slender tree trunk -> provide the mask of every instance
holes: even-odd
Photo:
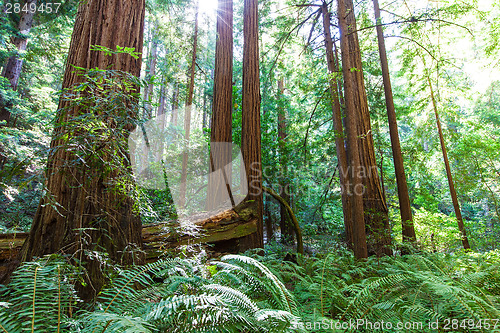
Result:
[[[143,255],[135,249],[140,249],[142,245],[140,216],[134,211],[134,203],[127,192],[116,191],[115,180],[126,177],[130,172],[128,153],[123,153],[122,168],[107,170],[105,165],[96,164],[96,168],[86,167],[87,163],[80,163],[80,152],[71,151],[62,135],[67,132],[70,137],[84,134],[71,132],[65,125],[89,110],[74,105],[72,101],[62,98],[59,102],[57,121],[59,125],[55,130],[48,159],[46,188],[48,193],[41,200],[28,238],[24,244],[21,253],[21,260],[25,261],[47,254],[59,252],[72,255],[87,267],[86,284],[79,287],[81,297],[89,299],[95,296],[104,283],[100,262],[92,255],[92,251],[106,250],[112,260],[124,264],[139,263],[143,262]],[[70,89],[84,82],[85,77],[76,73],[73,66],[89,69],[96,68],[123,71],[136,76],[140,75],[141,59],[135,59],[125,54],[106,56],[103,52],[91,51],[92,45],[100,45],[113,49],[118,45],[141,51],[143,44],[143,30],[145,10],[145,0],[88,0],[79,6],[71,42],[62,88]],[[126,131],[134,128],[132,124],[124,123]],[[108,119],[110,127],[116,130],[116,123]],[[119,153],[109,152],[113,156]]]
[[[18,86],[18,82],[21,74],[23,62],[21,53],[26,50],[28,42],[28,36],[31,29],[35,12],[29,11],[21,11],[21,16],[18,28],[18,35],[12,38],[12,42],[17,49],[17,53],[9,58],[3,70],[3,76],[9,80],[12,90],[16,91]],[[0,103],[0,121],[5,120],[9,125],[10,117],[10,112],[7,105]],[[37,1],[35,0],[26,0],[21,7],[22,9],[25,4],[29,8],[32,4],[36,5]]]
[[[367,230],[368,250],[369,254],[373,255],[392,254],[391,246],[391,235],[388,214],[388,210],[381,186],[375,155],[373,138],[370,121],[370,117],[364,81],[361,57],[356,25],[353,2],[352,0],[344,0],[346,11],[346,20],[348,31],[347,35],[349,52],[350,58],[351,74],[353,81],[354,107],[358,114],[358,123],[357,121],[360,160],[361,166],[360,175],[365,186],[365,192],[363,196],[365,223]]]
[[[150,50],[149,61],[147,71],[146,80],[150,81],[144,91],[145,111],[145,115],[148,119],[152,117],[152,110],[151,101],[153,97],[153,93],[154,85],[151,81],[156,74],[156,69],[158,54],[158,47],[157,32],[156,30],[159,23],[155,22],[151,25],[153,30],[151,34],[151,38],[152,38]]]
[[[271,217],[270,204],[269,200],[265,200],[264,203],[264,217],[266,228],[267,243],[269,243],[274,237],[274,233],[273,222]]]
[[[470,247],[466,231],[464,225],[458,200],[457,195],[453,181],[446,148],[440,120],[437,107],[437,103],[435,97],[431,81],[429,75],[427,78],[430,90],[436,121],[440,142],[442,150],[443,158],[445,165],[448,182],[453,205],[458,223],[458,227],[462,237],[462,242],[464,249],[470,249]]]
[[[196,62],[197,56],[198,32],[198,14],[199,0],[197,0],[195,7],[195,17],[193,41],[192,59],[191,63],[187,97],[185,107],[184,129],[185,133],[185,147],[189,147],[191,124],[191,113],[193,104],[193,100],[195,77]],[[183,153],[182,168],[181,180],[179,198],[179,208],[184,208],[186,197],[187,166],[189,156],[187,148]]]
[[[278,138],[279,156],[281,168],[281,174],[283,177],[279,179],[280,187],[280,197],[284,199],[289,205],[290,201],[290,190],[288,182],[286,178],[288,173],[287,161],[286,144],[287,133],[286,126],[286,111],[284,105],[284,93],[285,89],[284,84],[284,78],[279,78],[278,83],[279,104],[278,111]],[[291,225],[288,221],[287,209],[282,205],[280,208],[280,226],[282,241],[285,244],[289,244],[293,242],[294,238],[294,231]]]
[[[390,76],[383,32],[380,16],[380,10],[378,0],[373,0],[374,6],[375,16],[377,23],[377,33],[379,52],[381,63],[383,80],[389,127],[394,163],[398,194],[402,224],[402,228],[403,242],[409,242],[411,243],[416,241],[416,236],[413,224],[413,219],[412,215],[407,183],[398,132],[397,119],[394,104]]]
[[[335,141],[338,164],[340,171],[340,180],[342,200],[344,222],[346,237],[346,241],[349,247],[352,248],[353,242],[352,210],[350,200],[347,189],[349,182],[347,155],[346,155],[340,102],[339,97],[339,89],[335,75],[337,74],[339,69],[334,57],[330,26],[330,15],[327,4],[324,2],[322,6],[323,26],[324,30],[326,53],[329,74],[331,76],[329,81],[330,85],[330,91],[333,115],[332,113],[335,136]]]
[[[247,199],[252,200],[255,207],[255,215],[258,220],[257,232],[244,238],[240,242],[241,251],[247,248],[263,248],[263,201],[262,178],[261,151],[260,108],[261,99],[260,90],[259,67],[258,22],[258,0],[244,0],[244,11],[243,15],[244,21],[243,33],[244,37],[243,50],[243,76],[242,99],[242,140],[241,144],[243,157],[248,184],[248,192]]]
[[[356,105],[355,101],[356,97],[355,85],[356,81],[352,68],[349,43],[349,39],[348,35],[350,31],[348,27],[348,20],[346,20],[347,10],[345,2],[350,0],[338,0],[338,14],[341,39],[342,64],[344,80],[344,86],[346,106],[346,125],[349,161],[350,161],[350,179],[349,186],[345,189],[351,197],[351,203],[353,226],[353,241],[354,255],[358,258],[365,258],[368,256],[363,204],[363,194],[365,190],[360,172],[362,168],[359,155],[357,122],[359,122],[359,115],[356,111]]]
[[[211,158],[210,174],[208,187],[207,204],[207,210],[215,209],[223,199],[229,196],[227,184],[231,184],[231,176],[229,168],[225,168],[231,161],[231,151],[229,147],[232,141],[232,88],[233,66],[233,0],[218,0],[217,35],[215,59],[214,80],[214,94],[211,124]],[[221,177],[220,173],[216,173],[216,170],[226,169],[226,177]],[[212,144],[217,142],[226,144]]]
[[[168,92],[165,81],[163,83],[160,89],[160,94],[157,113],[157,116],[160,116],[165,114],[165,109]]]
[[[175,81],[174,88],[172,98],[172,110],[171,123],[174,127],[178,125],[178,118],[179,98],[179,84]]]
[[[202,129],[206,129],[207,127],[207,95],[205,90],[203,90],[203,108],[202,125]]]

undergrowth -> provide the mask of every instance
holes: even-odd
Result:
[[[495,251],[490,253],[459,252],[451,254],[433,253],[421,253],[398,257],[370,258],[365,261],[358,261],[348,252],[330,253],[324,256],[297,258],[297,263],[282,260],[282,256],[272,253],[259,256],[226,255],[218,261],[208,261],[204,256],[188,259],[164,259],[142,266],[127,268],[113,267],[109,273],[109,282],[92,306],[80,301],[72,286],[82,273],[59,257],[51,256],[24,264],[15,273],[10,284],[0,288],[0,332],[20,332],[375,332],[434,332],[443,331],[466,332],[494,332],[500,329],[496,321],[500,316],[500,253]],[[370,326],[384,323],[381,329],[374,329]],[[412,323],[412,327],[398,325]],[[457,324],[452,328],[452,319]]]
[[[439,331],[480,332],[500,331],[500,253],[496,251],[482,254],[471,252],[458,252],[453,254],[433,253],[414,254],[401,257],[370,258],[365,261],[357,261],[349,252],[339,253],[331,253],[321,258],[299,258],[298,263],[284,261],[270,255],[260,258],[285,284],[291,286],[292,292],[296,298],[305,328],[312,332],[373,332],[375,325],[385,324],[383,332],[435,332]],[[459,327],[452,326],[454,318]]]

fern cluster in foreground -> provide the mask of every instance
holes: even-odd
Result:
[[[293,293],[297,298],[303,321],[310,324],[307,328],[313,332],[332,332],[332,327],[348,327],[337,331],[373,332],[369,325],[361,325],[355,329],[347,324],[361,320],[365,323],[391,323],[382,332],[437,332],[434,322],[438,323],[441,330],[469,332],[492,332],[496,322],[496,331],[500,330],[500,253],[492,252],[481,254],[470,252],[459,252],[452,254],[417,254],[400,257],[370,258],[366,261],[356,261],[350,253],[332,253],[322,258],[302,258],[298,264],[277,260],[271,255],[260,258],[278,276],[288,284],[293,285]],[[452,330],[451,320],[457,319],[459,327]],[[397,330],[398,324],[407,326]]]
[[[57,258],[49,257],[22,265],[15,273],[10,284],[2,288],[0,298],[0,332],[172,332],[284,332],[299,331],[299,317],[294,298],[277,277],[255,259],[236,255],[227,255],[217,262],[208,263],[201,259],[164,259],[151,264],[124,269],[115,267],[114,275],[104,290],[100,293],[95,305],[86,309],[80,303],[73,289],[74,281],[77,276],[71,266]],[[74,312],[76,306],[79,310]]]
[[[191,259],[163,259],[158,262],[126,269],[114,266],[109,278],[109,282],[93,305],[85,304],[78,299],[73,287],[81,272],[58,257],[50,256],[34,262],[26,263],[17,270],[8,286],[0,286],[0,332],[268,332],[374,332],[367,325],[353,327],[344,323],[357,323],[360,319],[367,323],[390,323],[390,329],[377,330],[385,332],[434,332],[439,331],[492,332],[496,319],[500,318],[500,255],[497,251],[481,254],[471,252],[461,252],[452,254],[417,254],[400,257],[373,258],[358,262],[350,253],[331,253],[323,257],[298,258],[298,264],[283,260],[275,254],[256,256],[227,255],[216,261],[207,261],[202,257]],[[420,323],[422,325],[398,329],[397,323]],[[456,319],[460,326],[453,330],[451,319]],[[440,327],[430,327],[437,322]],[[487,318],[490,326],[484,325]]]

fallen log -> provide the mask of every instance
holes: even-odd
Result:
[[[255,214],[256,210],[253,202],[249,201],[241,204],[233,209],[217,212],[211,212],[203,213],[192,216],[188,220],[172,221],[143,226],[142,231],[143,247],[148,261],[152,261],[167,252],[171,252],[176,249],[185,245],[209,244],[212,251],[223,252],[239,252],[239,239],[257,231],[258,220]],[[29,233],[17,233],[15,234],[0,234],[0,265],[16,258]]]

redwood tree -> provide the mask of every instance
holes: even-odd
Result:
[[[338,0],[338,10],[339,24],[341,40],[342,65],[344,80],[344,95],[346,106],[346,125],[349,168],[349,186],[344,189],[351,197],[351,208],[353,231],[353,236],[352,234],[354,255],[358,258],[366,258],[368,254],[365,228],[364,211],[363,207],[364,201],[365,186],[361,174],[362,168],[359,145],[357,124],[361,121],[359,112],[356,105],[357,91],[355,72],[351,69],[355,66],[352,62],[351,49],[349,45],[349,34],[352,33],[345,16],[350,14],[345,4],[351,0]]]
[[[353,95],[354,109],[357,114],[357,133],[359,149],[360,169],[350,170],[352,172],[357,172],[362,179],[365,189],[363,197],[363,203],[369,253],[378,255],[385,254],[392,254],[390,247],[391,243],[391,239],[387,205],[382,189],[378,172],[375,156],[373,137],[371,128],[369,111],[366,92],[365,88],[360,49],[357,32],[353,1],[351,0],[342,0],[346,11],[343,18],[339,12],[339,20],[345,19],[346,23],[346,29],[345,34],[347,38],[347,43],[342,51],[342,58],[348,55],[350,64],[349,71],[349,75],[352,81],[352,88],[351,92]],[[347,87],[344,87],[347,94]],[[344,58],[342,61],[344,66]],[[345,76],[345,68],[343,68]],[[352,155],[348,158],[353,158]]]
[[[240,243],[241,249],[263,247],[263,223],[262,219],[263,211],[262,173],[261,156],[260,104],[261,98],[260,92],[259,69],[258,26],[258,0],[244,0],[244,19],[243,70],[242,113],[242,140],[241,144],[243,157],[248,183],[248,192],[247,199],[252,200],[255,207],[254,211],[258,221],[257,232],[245,237]]]
[[[111,69],[114,75],[127,77],[126,73],[139,77],[142,59],[126,54],[115,53],[110,56],[100,51],[93,50],[94,44],[113,49],[117,46],[142,50],[145,7],[145,0],[88,0],[80,4],[72,36],[63,83],[63,87],[67,92],[59,101],[57,124],[51,146],[46,173],[46,194],[41,200],[28,238],[24,243],[21,253],[21,260],[26,261],[45,254],[61,252],[70,255],[84,264],[88,271],[86,286],[79,287],[82,298],[92,298],[101,288],[104,282],[100,263],[94,252],[105,250],[115,262],[126,264],[143,262],[143,256],[137,254],[142,244],[140,216],[133,210],[134,202],[127,191],[130,186],[116,183],[130,174],[128,153],[108,143],[114,141],[113,133],[129,133],[134,127],[131,122],[138,114],[131,114],[127,117],[111,114],[103,120],[105,128],[98,133],[112,133],[107,140],[100,141],[96,152],[106,151],[107,155],[100,153],[101,165],[76,144],[78,137],[84,136],[84,141],[91,141],[96,139],[85,131],[75,132],[67,126],[78,126],[79,119],[86,115],[99,117],[100,108],[84,107],[64,96],[73,93],[78,93],[92,101],[94,92],[90,91],[79,92],[71,89],[87,82],[86,77],[75,70],[75,66],[86,69]],[[122,156],[123,165],[117,168],[107,168],[105,164],[118,155]],[[124,92],[125,96],[138,92],[137,86],[128,92]],[[135,109],[124,106],[125,113]],[[102,98],[107,99],[104,92]]]
[[[378,0],[373,0],[375,16],[377,23],[377,28],[376,26],[383,81],[390,135],[395,171],[402,224],[402,230],[403,242],[414,242],[416,238],[413,221],[407,183],[400,144],[396,114],[393,97],[389,70],[383,31],[380,16],[380,10]]]
[[[233,0],[218,0],[217,23],[217,35],[215,55],[214,82],[214,92],[212,108],[211,129],[211,135],[210,139],[211,143],[221,142],[230,144],[232,141],[232,88],[233,66]],[[231,152],[226,144],[211,146],[211,166],[210,164],[211,175],[209,179],[207,201],[207,209],[215,209],[220,202],[217,201],[228,196],[226,182],[223,177],[217,176],[214,172],[223,168],[231,162]],[[228,178],[229,185],[231,175],[226,175]]]
[[[328,71],[331,77],[329,81],[330,85],[330,97],[331,97],[333,125],[335,133],[335,141],[340,179],[344,222],[347,245],[352,248],[353,240],[352,210],[351,203],[351,198],[347,190],[349,185],[348,164],[345,147],[340,100],[338,85],[338,81],[335,76],[339,70],[334,54],[334,45],[331,35],[330,22],[330,14],[327,3],[323,1],[322,8],[322,13]]]

